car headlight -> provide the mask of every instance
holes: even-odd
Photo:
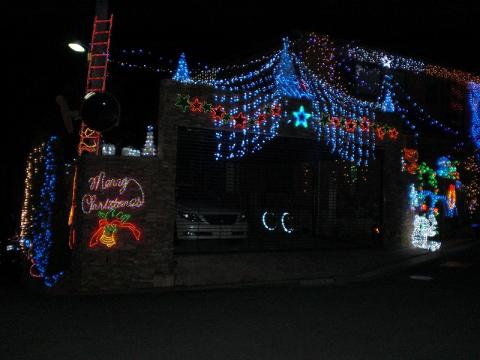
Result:
[[[239,222],[246,222],[247,218],[246,214],[242,213],[239,215]]]
[[[180,217],[186,220],[188,220],[192,222],[199,222],[200,220],[199,216],[195,214],[187,212],[180,212],[178,213]]]

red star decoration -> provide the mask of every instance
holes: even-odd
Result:
[[[356,127],[356,122],[354,120],[350,119],[348,119],[345,124],[346,130],[347,132],[352,133],[355,131]]]
[[[331,122],[334,126],[338,128],[339,127],[341,126],[341,119],[338,117],[331,117]]]
[[[257,118],[256,122],[258,125],[262,125],[262,123],[266,121],[266,115],[264,114],[260,114]]]
[[[399,134],[399,132],[394,128],[393,128],[389,130],[388,133],[389,138],[393,140],[396,140]]]
[[[363,132],[364,132],[368,131],[370,124],[369,120],[367,119],[369,118],[363,117],[360,123],[360,127]]]
[[[190,103],[190,108],[192,112],[203,112],[203,103],[197,98],[199,97],[195,97]]]
[[[276,104],[275,104],[271,111],[272,116],[281,116],[281,109],[280,105]]]
[[[225,115],[225,112],[222,106],[220,105],[216,106],[218,107],[212,109],[212,116],[214,120],[222,120]]]
[[[247,119],[245,115],[241,112],[235,117],[233,117],[235,123],[234,127],[237,128],[241,128],[243,129],[245,127]]]
[[[383,128],[381,127],[377,127],[376,132],[376,134],[379,140],[383,140],[385,135],[385,132]]]

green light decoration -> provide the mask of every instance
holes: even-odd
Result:
[[[223,118],[223,123],[224,125],[228,125],[229,123],[232,119],[232,115],[228,113],[226,113]]]
[[[111,209],[107,211],[99,210],[97,213],[98,217],[104,219],[117,219],[123,222],[124,222],[128,221],[131,217],[131,215],[123,212],[122,211],[118,211],[114,209]]]
[[[432,187],[435,189],[439,188],[438,187],[438,182],[436,177],[436,173],[433,169],[428,166],[427,166],[425,162],[421,162],[417,170],[418,177],[420,181],[421,187],[425,186],[425,182],[426,182]]]
[[[175,106],[179,107],[185,113],[190,106],[189,97],[189,95],[181,95],[179,94],[176,101]]]
[[[208,113],[212,111],[212,104],[208,103],[204,103],[203,106],[203,111],[206,113]]]

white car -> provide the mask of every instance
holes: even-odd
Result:
[[[210,206],[199,205],[197,206],[189,206],[177,205],[176,228],[176,235],[178,240],[222,239],[243,239],[247,237],[248,225],[246,215],[239,210]]]

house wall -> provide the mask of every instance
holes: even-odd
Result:
[[[187,86],[166,79],[161,86],[159,106],[158,131],[158,157],[153,158],[103,157],[83,156],[79,164],[76,221],[77,241],[73,254],[72,279],[74,288],[82,290],[102,290],[131,289],[174,286],[175,280],[174,235],[175,211],[175,182],[178,126],[209,128],[214,128],[208,115],[183,113],[174,105],[178,94],[188,94],[213,102],[211,90],[205,87]],[[380,224],[386,246],[408,245],[411,230],[411,216],[408,206],[408,179],[401,174],[400,153],[405,141],[401,137],[395,142],[388,142],[378,154],[382,170],[383,224]],[[144,195],[144,203],[141,207],[122,210],[132,216],[128,221],[136,225],[142,233],[141,239],[137,241],[128,229],[120,228],[117,233],[117,244],[109,248],[102,244],[90,247],[89,243],[92,236],[98,229],[99,219],[95,211],[89,211],[87,207],[82,208],[82,200],[93,194],[99,199],[111,198],[130,199],[140,195],[137,184],[120,194],[118,189],[92,190],[92,180],[103,172],[107,178],[134,179],[142,188]],[[385,121],[395,122],[394,118]]]

